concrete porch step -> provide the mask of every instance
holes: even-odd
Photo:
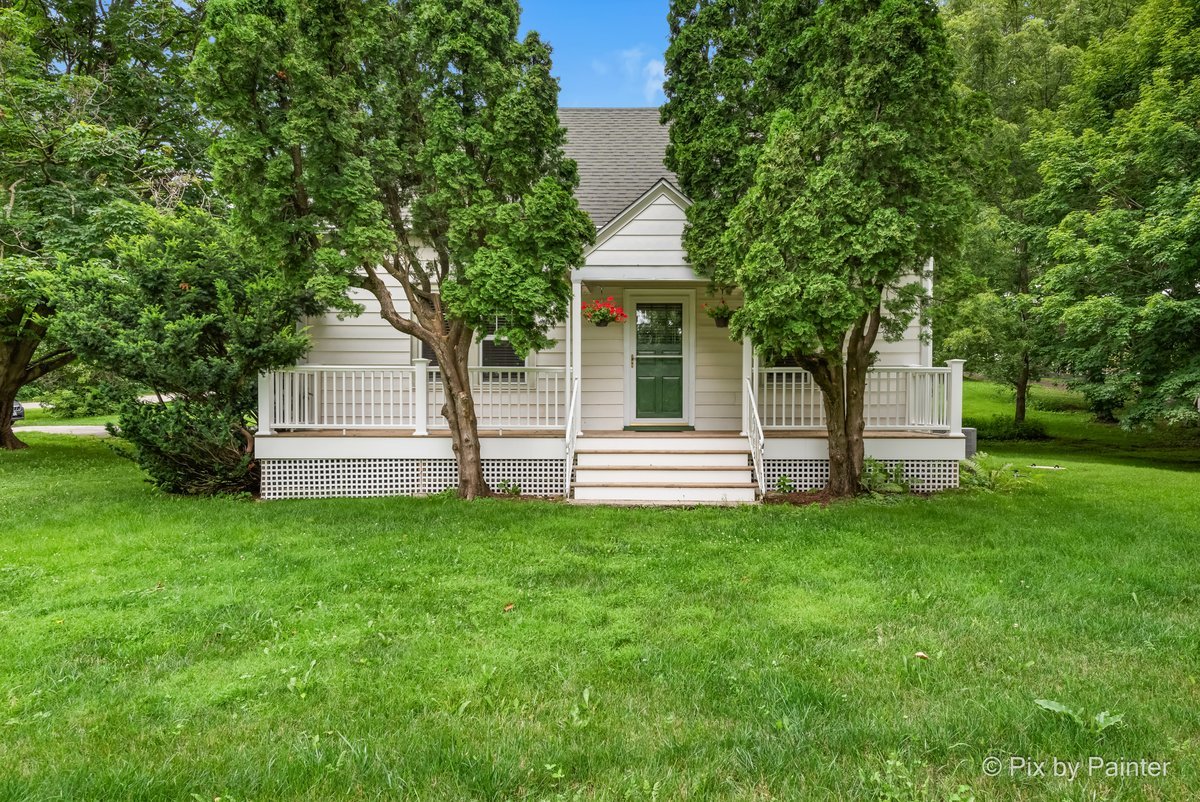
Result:
[[[735,466],[576,466],[576,484],[660,484],[664,485],[701,483],[706,484],[725,484],[732,485],[748,483],[752,480],[751,468],[747,465]]]
[[[623,468],[694,468],[701,467],[724,468],[739,468],[748,466],[748,451],[644,451],[606,450],[576,451],[577,460],[576,465],[580,468],[604,467]]]
[[[581,503],[607,503],[653,505],[700,504],[723,505],[750,504],[756,501],[756,485],[749,482],[740,483],[720,482],[715,483],[695,482],[667,484],[657,483],[575,483],[574,488],[574,501]]]

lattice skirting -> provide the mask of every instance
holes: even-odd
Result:
[[[457,487],[458,478],[457,463],[452,460],[391,459],[267,459],[262,461],[262,499],[405,496],[426,495]],[[561,496],[564,492],[565,461],[549,459],[483,460],[484,477],[494,489],[506,481],[520,486],[522,494],[542,496]]]
[[[799,491],[805,491],[823,488],[829,480],[829,460],[819,459],[772,460],[768,459],[763,462],[766,476],[766,485],[769,490],[773,490],[781,476],[786,476]],[[959,481],[958,462],[954,460],[880,460],[881,464],[891,467],[903,462],[905,475],[914,486],[915,492],[930,493],[958,487]]]

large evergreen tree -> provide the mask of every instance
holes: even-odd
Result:
[[[534,32],[518,40],[519,8],[515,0],[437,0],[300,3],[293,0],[214,0],[208,5],[207,40],[196,60],[203,104],[225,127],[214,151],[218,181],[234,204],[235,221],[269,253],[295,271],[365,287],[380,303],[382,317],[399,332],[427,344],[437,359],[447,390],[444,409],[459,465],[459,493],[467,499],[486,494],[468,366],[469,349],[476,334],[494,327],[521,353],[548,346],[550,326],[565,317],[570,295],[569,270],[579,262],[593,229],[571,194],[577,180],[574,165],[562,155],[564,132],[557,120],[558,85],[550,74],[550,48]],[[398,292],[412,311],[404,314],[395,302]]]
[[[666,119],[672,122],[672,165],[686,189],[717,222],[689,215],[689,254],[698,267],[743,290],[746,302],[731,321],[733,336],[748,335],[767,362],[791,358],[811,373],[823,392],[829,439],[830,491],[841,496],[857,492],[864,459],[863,406],[867,376],[879,334],[899,336],[918,311],[921,288],[909,279],[929,259],[950,251],[967,201],[959,160],[965,136],[953,83],[952,59],[936,3],[919,0],[850,0],[834,3],[764,0],[758,3],[676,1],[672,15],[674,36],[668,58]],[[738,134],[722,133],[740,148],[723,157],[704,120],[725,116]],[[727,41],[739,49],[718,59]],[[740,106],[724,110],[729,98]]]

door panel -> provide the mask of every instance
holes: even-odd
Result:
[[[682,303],[638,303],[636,309],[635,323],[636,331],[635,411],[638,419],[678,420],[683,418],[684,378],[684,355],[683,346],[684,307]]]

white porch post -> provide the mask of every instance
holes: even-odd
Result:
[[[415,369],[414,382],[414,395],[415,411],[414,436],[428,436],[429,385],[428,381],[430,360],[422,358],[412,360]]]
[[[750,406],[747,393],[755,390],[754,352],[751,340],[747,337],[743,337],[742,346],[742,379],[741,386],[742,408],[742,435],[747,436],[750,430]]]
[[[963,384],[965,360],[959,359],[948,360],[947,364],[950,368],[948,391],[948,405],[947,412],[951,435],[962,435],[963,401]]]
[[[273,373],[260,373],[258,381],[258,418],[256,435],[272,435],[273,381]]]
[[[572,301],[570,315],[570,368],[568,372],[569,379],[567,392],[569,397],[573,396],[574,386],[578,380],[580,391],[577,405],[574,410],[575,434],[582,432],[582,304],[582,280],[574,280],[572,284]]]
[[[933,357],[932,325],[927,320],[921,327],[919,346],[920,352],[920,366],[925,367],[933,367]],[[926,263],[922,281],[923,293],[927,303],[931,302],[934,285],[933,271],[936,265],[931,257]],[[923,316],[927,311],[927,306],[923,304],[922,311]]]

